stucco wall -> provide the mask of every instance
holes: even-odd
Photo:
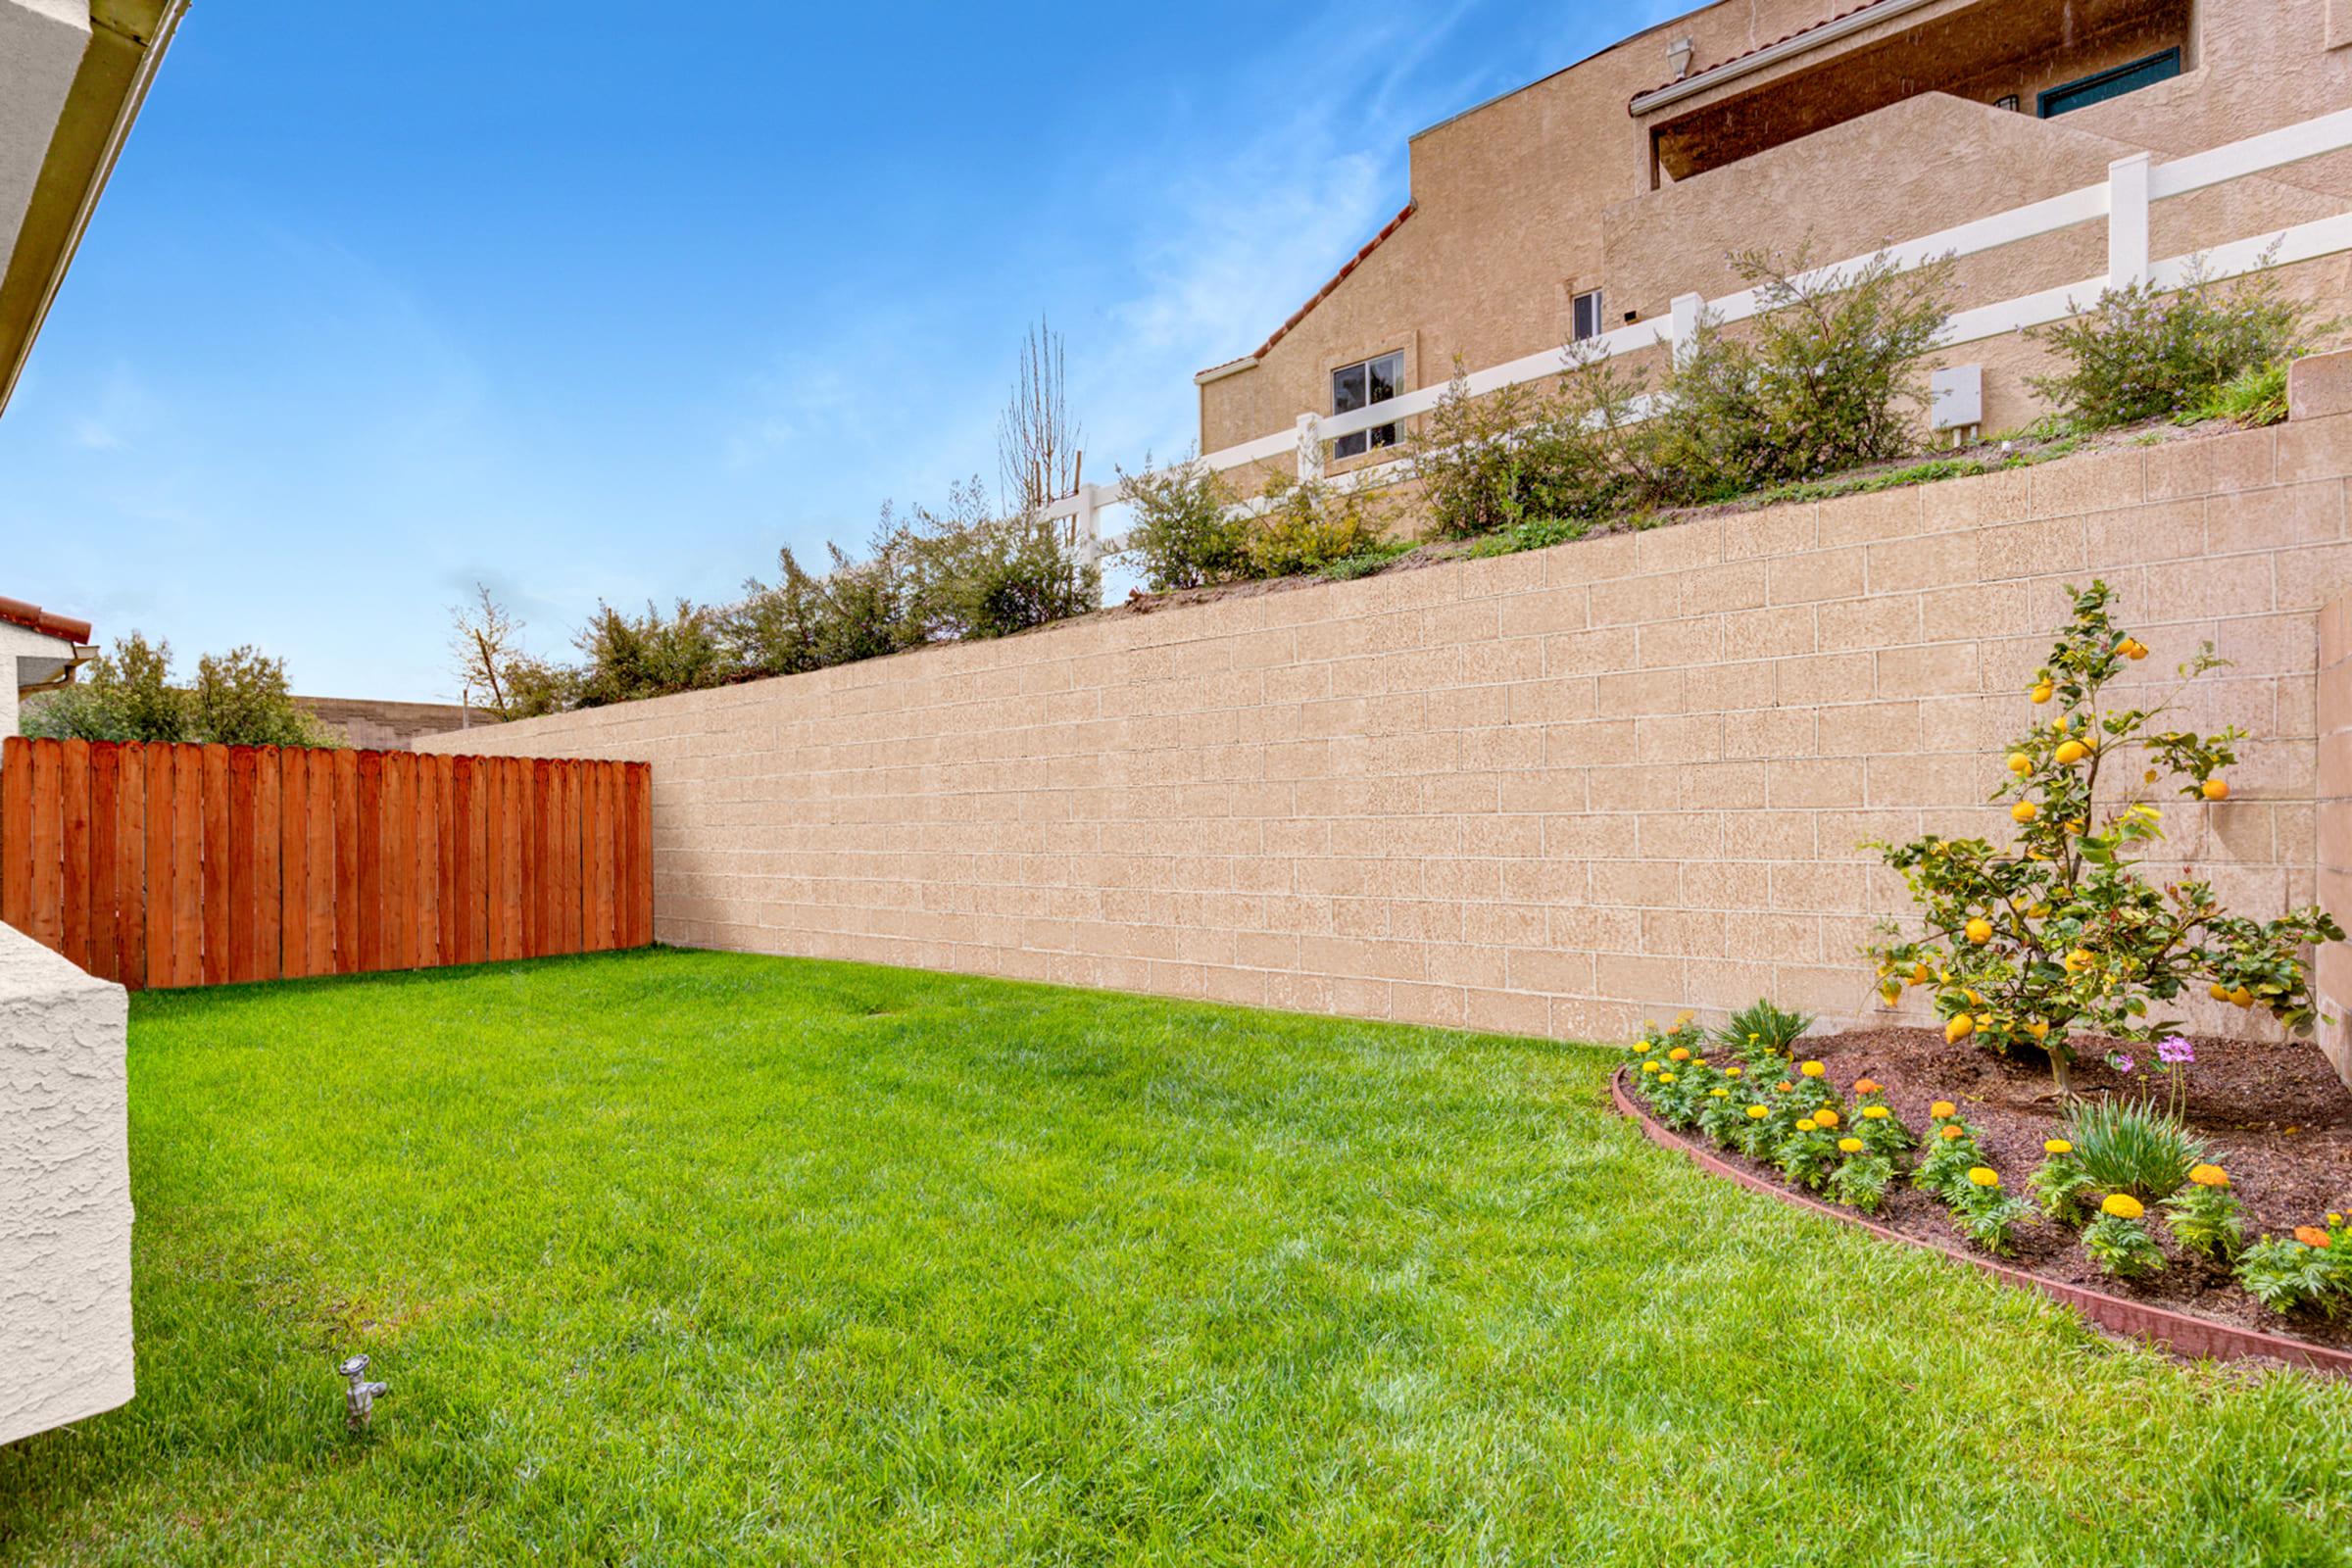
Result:
[[[0,1444],[122,1405],[133,1393],[130,1277],[131,1207],[127,1164],[125,1051],[127,999],[122,986],[96,980],[13,929],[0,924]]]
[[[2352,931],[2352,597],[2339,597],[2324,608],[2320,623],[2318,703],[2319,750],[2318,858],[2321,901],[2337,921]],[[2319,1031],[2320,1043],[2347,1084],[2352,1084],[2352,946],[2331,943],[2319,956],[2318,985],[2324,1018]]]
[[[1087,621],[795,677],[469,732],[466,750],[652,760],[658,935],[666,942],[862,959],[1572,1037],[1619,1036],[1646,1013],[1691,1005],[1717,1014],[1760,995],[1848,1020],[1872,1004],[1857,946],[1902,894],[1858,841],[2008,827],[1989,795],[2005,739],[2031,712],[2020,695],[2064,611],[2063,585],[2104,574],[2156,658],[2134,669],[2143,681],[2211,637],[2234,667],[2201,684],[2184,718],[2250,732],[2229,804],[2169,808],[2173,847],[2249,911],[2315,897],[2316,612],[2352,581],[2343,476],[2352,472],[2352,415],[2262,431],[2081,457],[2032,469],[1596,539],[1539,552]],[[2199,1025],[2233,1030],[2244,1015],[2215,1008]]]
[[[87,0],[0,0],[0,270],[4,270],[78,66],[89,39]]]

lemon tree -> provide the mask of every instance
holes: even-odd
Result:
[[[2109,586],[2096,581],[2071,593],[2074,612],[2028,691],[2034,721],[2007,750],[2005,781],[1991,799],[2009,801],[2013,843],[1926,836],[1905,844],[1870,843],[1904,878],[1926,925],[1916,937],[1889,925],[1872,947],[1884,999],[1891,1005],[1909,985],[1931,989],[1948,1041],[2045,1054],[2060,1092],[2068,1091],[2074,1039],[2084,1034],[2146,1040],[2179,1027],[2164,1011],[2194,986],[2241,1008],[2265,1010],[2291,1030],[2305,1029],[2314,1017],[2304,954],[2316,942],[2345,938],[2335,921],[2316,906],[2263,921],[2226,912],[2206,881],[2150,881],[2135,857],[2163,837],[2162,796],[2185,799],[2193,810],[2227,800],[2238,730],[2202,736],[2163,725],[2164,716],[2186,684],[2223,665],[2207,643],[2179,667],[2180,684],[2153,710],[2105,702],[2108,683],[2150,650],[2114,626]]]

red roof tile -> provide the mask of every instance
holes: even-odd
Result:
[[[93,630],[91,622],[46,612],[38,606],[0,596],[0,621],[22,626],[43,634],[78,644],[88,644]]]
[[[1295,312],[1256,349],[1240,360],[1226,362],[1210,369],[1220,369],[1231,365],[1259,360],[1340,285],[1343,281],[1410,218],[1417,209],[1417,201],[1407,203],[1375,236],[1358,250],[1307,302]]]

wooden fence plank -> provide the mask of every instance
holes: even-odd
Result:
[[[152,988],[173,985],[172,909],[174,777],[173,746],[156,742],[147,748],[146,888],[145,917],[148,983]]]
[[[253,853],[257,931],[254,943],[258,979],[272,980],[283,975],[282,784],[285,747],[257,748],[255,762],[255,840]]]
[[[362,753],[358,760],[356,889],[354,927],[358,949],[356,968],[363,973],[385,969],[388,928],[383,916],[383,846],[384,756],[376,753]]]
[[[634,762],[625,764],[627,807],[623,833],[626,845],[628,940],[624,945],[631,948],[649,946],[654,940],[654,908],[652,863],[652,811],[650,764]]]
[[[63,884],[64,810],[61,791],[62,744],[51,739],[31,742],[30,824],[27,836],[30,849],[30,888],[26,933],[51,950],[64,951]]]
[[[465,964],[481,962],[485,954],[485,881],[482,864],[483,799],[479,789],[476,760],[461,755],[450,759],[452,832],[450,838],[451,864],[449,925],[452,936],[450,962]]]
[[[359,870],[362,817],[366,814],[360,784],[360,755],[341,751],[333,760],[333,796],[335,804],[335,948],[334,972],[345,975],[363,969],[363,932],[370,922],[363,922],[361,910],[361,880]]]
[[[31,834],[32,743],[22,736],[0,737],[0,922],[30,935],[31,924],[32,847]]]
[[[585,951],[584,898],[586,814],[583,794],[583,763],[577,760],[565,760],[562,765],[564,806],[564,839],[562,846],[563,885],[560,902],[564,951],[571,954]]]
[[[174,744],[172,748],[173,774],[172,815],[173,877],[172,927],[172,967],[171,985],[185,987],[205,984],[203,956],[205,937],[203,903],[206,874],[203,859],[205,748],[192,744]]]
[[[458,929],[462,912],[462,892],[459,884],[463,861],[464,822],[457,814],[454,757],[429,755],[423,757],[420,764],[431,770],[438,831],[436,851],[437,900],[439,916],[435,945],[439,963],[446,965],[464,962],[462,938]]]
[[[384,967],[398,969],[415,966],[415,815],[413,756],[388,752],[383,758],[382,849],[383,920],[386,927]]]
[[[208,743],[200,748],[202,790],[201,864],[202,974],[204,985],[224,984],[234,977],[232,925],[233,894],[232,780],[228,746]]]
[[[229,957],[227,978],[235,984],[259,979],[259,889],[257,875],[257,764],[255,748],[240,745],[228,747],[227,860],[228,910],[226,928]]]
[[[414,921],[411,951],[411,966],[425,967],[439,963],[439,801],[435,758],[407,753],[405,765],[412,771],[414,861],[412,895]]]
[[[83,966],[93,977],[119,982],[122,968],[115,941],[117,892],[115,884],[117,865],[116,842],[120,765],[119,747],[102,744],[90,750],[87,759],[87,820],[85,853],[79,863],[69,863],[68,872],[83,886],[86,914]]]
[[[612,945],[612,863],[610,854],[612,814],[608,782],[612,771],[607,764],[592,764],[583,773],[583,857],[582,926],[584,951],[608,951]]]
[[[60,787],[63,818],[61,876],[61,954],[84,970],[90,967],[90,904],[87,866],[90,851],[90,742],[80,739],[68,739],[61,743]]]
[[[309,886],[306,896],[307,918],[304,933],[305,972],[318,976],[333,972],[335,961],[337,841],[336,754],[314,748],[302,755],[312,808],[303,826],[308,839],[307,852]]]
[[[120,980],[129,989],[144,989],[147,984],[146,931],[149,901],[145,872],[147,840],[146,817],[147,798],[146,745],[132,741],[121,747],[116,829],[115,903],[115,948],[118,956]]]
[[[285,752],[281,760],[279,832],[280,910],[280,974],[289,979],[312,975],[307,937],[310,920],[310,832],[315,809],[311,798],[308,751]]]

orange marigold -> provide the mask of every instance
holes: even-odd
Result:
[[[2230,1185],[2229,1177],[2223,1167],[2209,1162],[2194,1165],[2188,1174],[2188,1180],[2199,1187],[2222,1188]]]
[[[1956,1114],[1956,1105],[1948,1101],[1938,1101],[1932,1103],[1930,1108],[1932,1117],[1950,1117]]]
[[[2302,1225],[2296,1227],[2293,1234],[2296,1240],[2309,1247],[2323,1249],[2330,1247],[2332,1239],[2329,1233],[2321,1227],[2313,1225]]]
[[[1956,1125],[1947,1125],[1940,1130],[1940,1136],[1947,1140],[1956,1140],[1966,1136],[1964,1129]]]
[[[1869,1077],[1863,1077],[1855,1081],[1851,1090],[1856,1094],[1869,1094],[1882,1092],[1884,1086]]]

